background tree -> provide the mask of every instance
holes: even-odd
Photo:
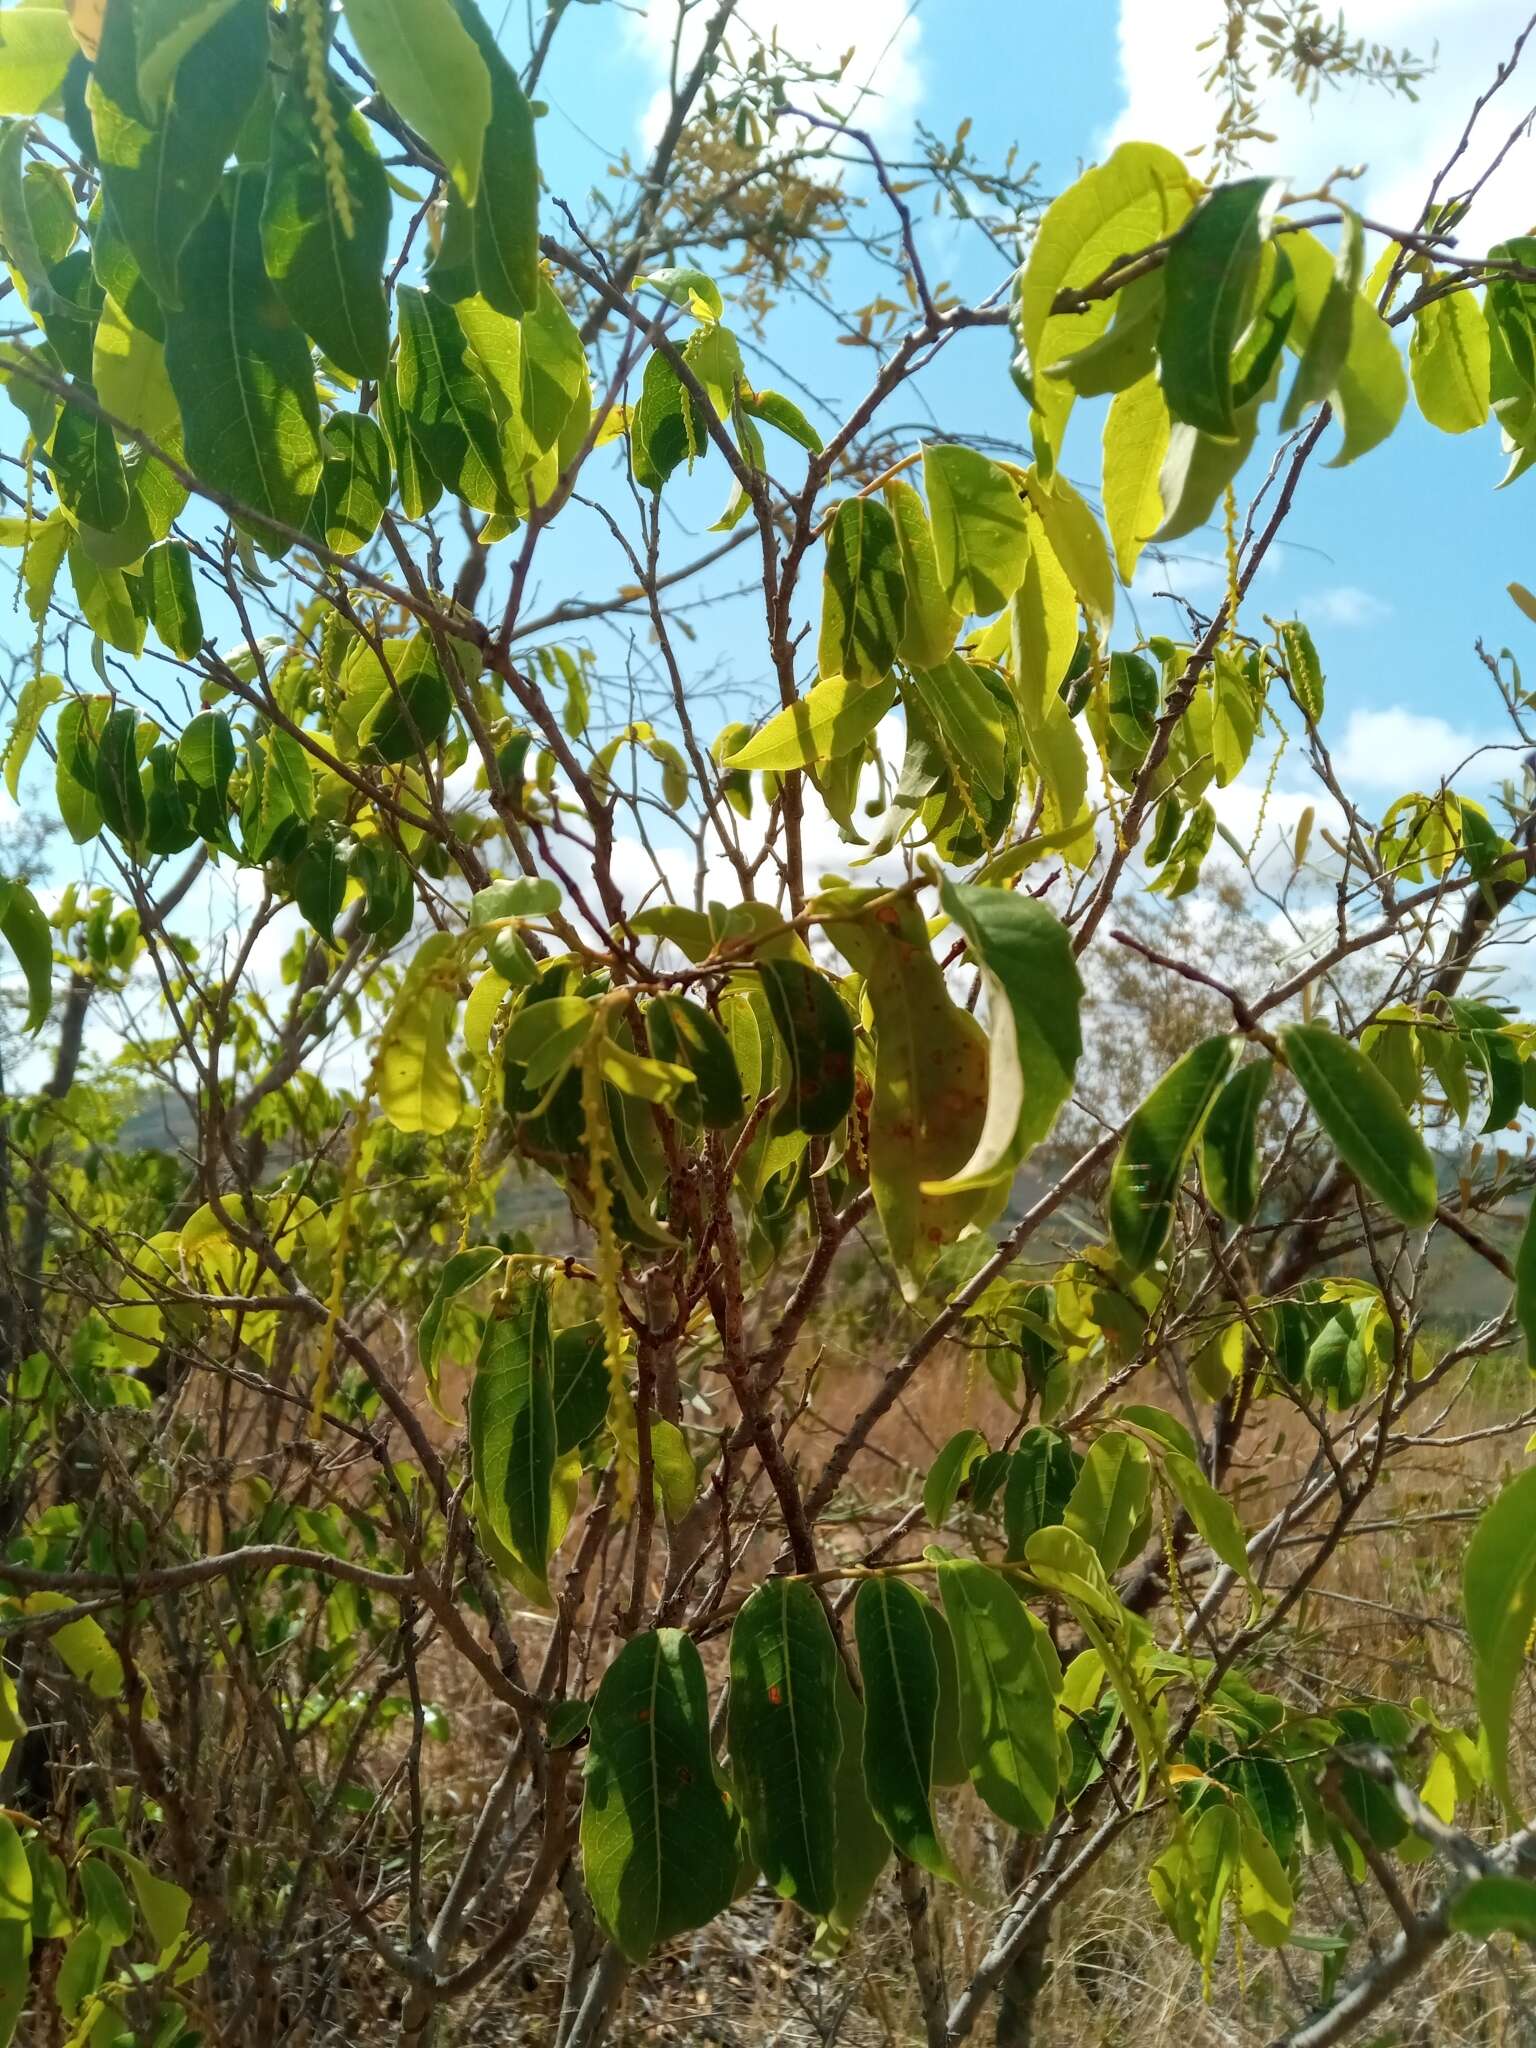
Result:
[[[1496,965],[1531,872],[1528,700],[1511,661],[1493,660],[1508,753],[1370,817],[1336,773],[1308,626],[1261,617],[1250,589],[1317,457],[1367,459],[1410,402],[1448,432],[1497,418],[1516,478],[1536,452],[1536,241],[1470,254],[1477,190],[1393,224],[1243,170],[1259,47],[1303,90],[1350,70],[1411,90],[1423,68],[1297,12],[1231,11],[1215,182],[1154,144],[1126,143],[1046,205],[1029,171],[974,162],[965,133],[892,163],[827,77],[715,7],[682,6],[659,140],[582,209],[539,180],[537,88],[572,10],[554,0],[517,68],[470,0],[0,10],[0,235],[9,263],[7,521],[30,633],[3,770],[83,852],[77,880],[18,849],[0,911],[41,1062],[6,1068],[0,1887],[0,2036],[85,2044],[472,2039],[477,2017],[580,2048],[627,2026],[678,1965],[708,2000],[771,1899],[808,2034],[1035,2039],[1052,1935],[1124,1855],[1211,1995],[1297,2048],[1348,2038],[1448,1941],[1536,1925],[1513,1710],[1536,1606],[1528,1471],[1497,1499],[1466,1553],[1464,1671],[1315,1670],[1313,1614],[1356,1539],[1399,1527],[1401,1476],[1530,1429],[1527,1402],[1482,1396],[1536,1320],[1519,1129],[1536,1043]],[[868,390],[832,424],[750,369],[786,295],[811,304],[869,364]],[[1116,629],[1138,559],[1214,520],[1225,530],[1225,595],[1178,640]],[[1304,751],[1318,797],[1286,833],[1236,840],[1211,801],[1263,746]],[[1012,440],[910,430],[929,366],[970,349]],[[947,208],[995,259],[995,289],[970,303],[926,271],[914,217]],[[1494,1278],[1491,1311],[1446,1315],[1446,1246]],[[695,656],[699,608],[743,651],[732,674]],[[703,544],[674,514],[710,493]],[[1091,489],[1081,421],[1103,414]]]

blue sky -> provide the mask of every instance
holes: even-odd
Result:
[[[1504,592],[1511,578],[1536,583],[1535,474],[1499,494],[1503,465],[1495,427],[1454,439],[1427,427],[1411,406],[1391,443],[1342,471],[1313,465],[1277,556],[1254,587],[1252,610],[1309,618],[1329,676],[1329,734],[1345,778],[1368,810],[1453,768],[1480,739],[1503,736],[1500,708],[1473,645],[1478,637],[1536,661],[1536,635]],[[1192,153],[1211,132],[1216,103],[1200,89],[1198,44],[1221,10],[1209,0],[1083,0],[1072,9],[1008,0],[742,0],[752,24],[830,55],[855,42],[849,80],[870,82],[859,111],[891,156],[901,155],[917,118],[942,135],[970,116],[972,146],[983,159],[1000,159],[1011,145],[1039,164],[1043,189],[1056,190],[1115,141],[1143,136]],[[1307,191],[1340,166],[1367,166],[1351,192],[1370,215],[1410,223],[1431,177],[1525,17],[1509,0],[1440,5],[1365,0],[1346,11],[1364,35],[1438,59],[1418,105],[1375,89],[1325,92],[1313,108],[1282,88],[1265,109],[1277,140],[1253,158]],[[551,183],[577,197],[623,145],[637,150],[652,125],[674,13],[672,0],[653,0],[624,17],[609,8],[580,10],[541,87],[551,110],[540,131]],[[1020,436],[1023,410],[1009,383],[1001,335],[964,337],[926,379],[924,397],[948,432]],[[867,364],[806,315],[790,311],[770,338],[775,358],[806,365],[808,378],[835,400],[861,390]],[[1180,543],[1166,573],[1149,562],[1137,582],[1135,615],[1148,630],[1170,630],[1175,614],[1145,592],[1173,585],[1207,606],[1222,582],[1219,539],[1211,534]],[[1476,246],[1531,228],[1536,144],[1518,144],[1465,233]],[[947,223],[920,223],[929,267],[977,294],[997,282],[996,262]],[[1450,189],[1474,175],[1536,96],[1536,67],[1495,102]],[[706,527],[722,496],[717,468],[675,493],[678,523]],[[1091,484],[1097,450],[1080,430],[1068,461]],[[1307,798],[1299,762],[1281,771],[1291,816]],[[1227,797],[1235,826],[1257,798],[1246,786]],[[1243,482],[1256,484],[1268,455],[1263,438]],[[1116,639],[1133,637],[1132,615],[1123,612]]]

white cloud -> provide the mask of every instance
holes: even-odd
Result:
[[[921,30],[911,0],[741,0],[728,36],[738,60],[746,60],[754,36],[828,72],[836,71],[846,53],[853,53],[838,84],[822,89],[824,98],[842,114],[881,137],[905,137],[922,98],[923,78],[919,57]],[[670,74],[678,21],[678,0],[647,0],[632,17],[631,34],[658,77],[657,87],[641,118],[641,136],[653,143],[664,125],[671,102],[666,82]],[[680,53],[685,66],[696,55],[710,8],[694,6],[685,24]]]
[[[1356,710],[1350,714],[1342,739],[1331,749],[1334,765],[1343,788],[1391,789],[1395,793],[1416,789],[1433,790],[1443,778],[1451,777],[1479,748],[1490,744],[1485,736],[1456,728],[1443,718],[1396,708],[1384,710]],[[1498,774],[1506,764],[1490,756],[1489,774]]]
[[[1298,609],[1304,617],[1346,628],[1360,628],[1381,622],[1391,615],[1393,607],[1374,593],[1353,585],[1340,585],[1317,593],[1305,599]]]
[[[1315,106],[1282,83],[1265,93],[1261,124],[1276,140],[1251,150],[1253,168],[1282,172],[1297,192],[1315,188],[1341,167],[1367,166],[1352,195],[1372,216],[1404,227],[1416,224],[1434,172],[1450,157],[1470,109],[1508,53],[1525,16],[1510,0],[1350,0],[1343,12],[1354,33],[1427,59],[1437,50],[1435,67],[1415,103],[1384,88],[1352,83],[1321,91]],[[1106,138],[1106,146],[1129,139],[1153,140],[1185,153],[1210,140],[1219,104],[1200,84],[1213,54],[1196,46],[1217,31],[1225,15],[1219,0],[1121,0],[1118,35],[1124,106]],[[1530,227],[1536,147],[1528,137],[1515,146],[1480,198],[1466,234],[1478,247]],[[1493,102],[1448,181],[1447,195],[1466,189],[1490,162],[1528,102],[1519,84]]]

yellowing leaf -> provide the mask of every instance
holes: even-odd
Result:
[[[378,1106],[398,1131],[441,1135],[457,1123],[463,1099],[461,1082],[448,1048],[458,1002],[457,975],[453,963],[455,942],[451,934],[437,932],[425,941],[412,962],[381,1035],[375,1070]]]
[[[838,758],[866,740],[896,700],[895,683],[860,684],[836,675],[823,678],[795,703],[774,715],[762,728],[725,755],[722,766],[732,771],[780,772],[809,767]]]
[[[1149,375],[1113,398],[1104,427],[1102,489],[1105,518],[1114,550],[1116,566],[1123,582],[1130,583],[1145,543],[1163,521],[1163,506],[1159,481],[1171,430],[1168,410],[1156,378]]]

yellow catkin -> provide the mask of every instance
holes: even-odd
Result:
[[[465,1201],[456,1248],[459,1253],[467,1249],[473,1216],[479,1200],[484,1147],[496,1098],[501,1065],[501,1049],[513,1012],[511,1003],[504,996],[495,1019],[487,1048],[487,1068],[468,1167]]]
[[[294,0],[298,30],[304,59],[306,91],[310,101],[330,202],[347,239],[354,237],[355,221],[339,127],[329,89],[323,0]]]
[[[581,1058],[581,1094],[587,1152],[592,1218],[596,1242],[596,1259],[605,1359],[614,1398],[622,1397],[624,1336],[620,1292],[621,1261],[613,1219],[612,1193],[606,1177],[608,1154],[605,1099],[599,1061],[602,1041],[600,1024],[594,1032]]]
[[[1289,735],[1284,725],[1273,712],[1268,711],[1278,735],[1278,743],[1270,764],[1260,803],[1255,827],[1246,855],[1247,862],[1251,867],[1263,830],[1268,806],[1275,784],[1281,760],[1289,744]],[[1269,709],[1266,703],[1263,710]]]
[[[317,1366],[310,1415],[310,1435],[318,1437],[322,1429],[324,1403],[327,1398],[334,1362],[354,1204],[360,1177],[362,1155],[374,1087],[374,1076],[371,1072],[353,1122],[338,1211],[337,1229],[326,1307],[326,1319]]]
[[[1225,602],[1226,614],[1222,644],[1230,652],[1236,652],[1238,614],[1240,601],[1236,490],[1229,483],[1223,495],[1223,508],[1227,585]]]

